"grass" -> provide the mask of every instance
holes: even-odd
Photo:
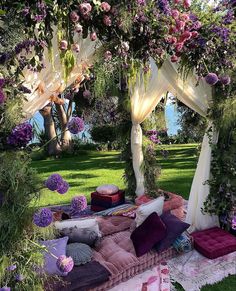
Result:
[[[89,198],[90,193],[95,190],[98,185],[109,183],[115,184],[121,188],[125,187],[122,178],[124,165],[120,158],[119,152],[82,152],[76,156],[59,159],[48,159],[40,161],[33,161],[32,166],[37,169],[41,179],[44,180],[52,173],[59,173],[70,185],[69,191],[64,195],[57,194],[45,189],[39,202],[40,206],[52,205],[69,203],[72,197],[78,194],[85,194]],[[197,144],[190,144],[186,145],[174,145],[166,146],[165,149],[169,151],[168,159],[159,158],[162,170],[162,174],[159,180],[159,187],[165,190],[177,193],[187,199],[190,191],[191,185],[197,162]],[[201,291],[232,291],[236,290],[236,276],[230,276],[217,284],[204,286]],[[181,287],[177,290],[183,290]]]
[[[88,200],[91,192],[95,190],[98,185],[111,183],[116,185],[121,188],[124,188],[124,183],[122,178],[124,165],[120,158],[120,153],[113,151],[111,152],[81,152],[76,156],[59,159],[49,159],[38,161],[33,161],[32,166],[37,169],[41,179],[44,181],[50,175],[54,173],[59,173],[70,185],[69,191],[64,195],[57,194],[45,189],[43,190],[39,204],[41,206],[69,203],[72,197],[78,194],[83,194],[87,196]],[[169,155],[167,159],[159,158],[159,161],[162,167],[162,174],[159,183],[160,188],[177,193],[186,198],[188,197],[196,164],[196,144],[189,144],[191,145],[171,146],[166,146],[169,152]]]

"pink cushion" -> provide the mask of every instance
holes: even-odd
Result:
[[[194,246],[196,249],[198,251],[203,255],[208,258],[213,259],[223,256],[234,251],[236,251],[236,238],[232,235],[225,231],[217,227],[201,231],[198,231],[192,234],[192,235],[194,239]]]
[[[106,185],[102,185],[98,187],[97,187],[96,191],[100,194],[107,195],[111,195],[117,193],[119,190],[120,189],[116,186],[112,184],[104,184]]]

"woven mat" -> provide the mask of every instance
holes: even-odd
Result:
[[[229,254],[213,260],[208,259],[200,254],[195,250],[172,259],[168,260],[168,264],[170,272],[171,282],[177,282],[187,291],[199,291],[201,287],[207,284],[213,284],[218,282],[222,280],[229,275],[233,275],[236,274],[236,252]]]

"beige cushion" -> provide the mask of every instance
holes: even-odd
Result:
[[[136,219],[135,217],[136,227],[137,227],[142,224],[147,217],[154,212],[156,212],[159,216],[161,215],[163,211],[164,201],[164,197],[162,196],[155,199],[153,200],[138,207],[138,208],[136,211]]]

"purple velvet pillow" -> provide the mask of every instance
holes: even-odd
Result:
[[[61,255],[66,255],[66,248],[68,240],[68,237],[65,237],[61,238],[53,240],[41,241],[40,243],[41,245],[46,247],[48,251],[55,255],[57,257],[59,257]],[[58,268],[56,264],[57,259],[53,257],[50,253],[46,252],[44,252],[44,271],[48,274],[53,275],[57,275],[62,276],[64,275]]]
[[[167,234],[165,238],[161,241],[156,244],[155,245],[155,249],[159,252],[161,252],[170,247],[177,237],[181,235],[183,232],[189,228],[190,224],[184,222],[179,219],[175,216],[173,215],[169,212],[164,212],[160,217],[167,229]]]
[[[133,242],[137,257],[139,257],[150,251],[155,244],[163,239],[166,235],[167,230],[166,227],[156,212],[153,212],[153,213],[149,215],[141,225],[135,229],[131,235],[131,239]]]

